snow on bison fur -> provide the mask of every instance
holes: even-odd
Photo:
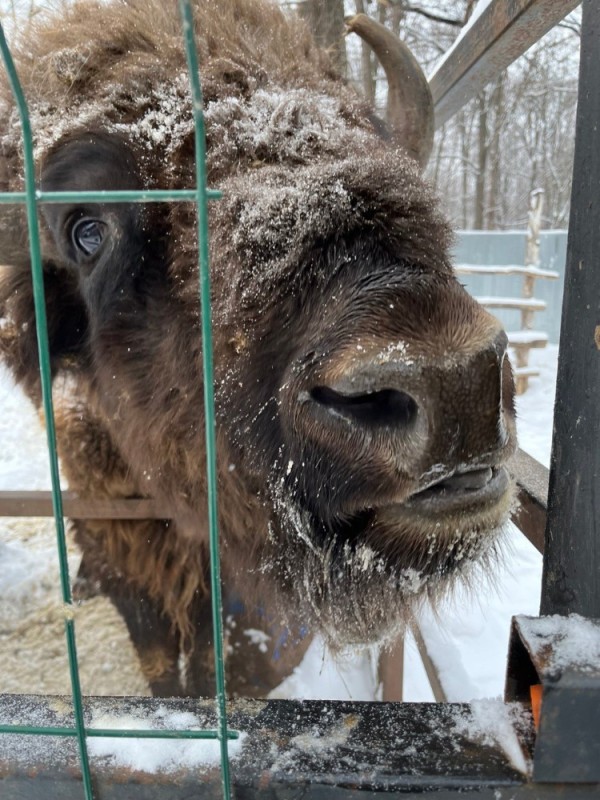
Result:
[[[515,447],[513,384],[502,328],[458,284],[449,261],[450,232],[420,174],[430,149],[433,126],[429,89],[413,58],[394,37],[359,16],[348,27],[370,41],[388,73],[391,89],[386,123],[336,76],[302,24],[261,0],[194,3],[205,103],[209,184],[224,193],[210,208],[222,557],[231,692],[265,693],[299,660],[311,633],[320,632],[335,646],[375,640],[395,632],[423,597],[433,597],[492,553],[514,496],[505,465]],[[83,555],[76,589],[107,594],[124,616],[153,692],[161,694],[212,692],[202,391],[195,207],[191,204],[77,204],[43,206],[40,215],[60,459],[69,486],[85,498],[153,497],[165,520],[75,521],[71,526]],[[44,190],[179,188],[194,186],[193,133],[188,81],[176,3],[164,0],[78,1],[59,15],[37,15],[15,54],[32,115],[39,182]],[[22,207],[2,207],[0,304],[2,357],[34,403],[41,404],[29,259]],[[7,85],[2,86],[2,189],[22,189],[21,131]],[[262,646],[248,645],[248,628],[267,632]]]

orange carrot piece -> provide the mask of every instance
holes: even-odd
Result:
[[[536,731],[538,730],[540,721],[542,698],[542,685],[540,684],[530,686],[530,691],[532,711]]]

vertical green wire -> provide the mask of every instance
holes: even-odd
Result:
[[[39,360],[43,403],[45,417],[49,455],[53,506],[57,538],[62,596],[65,607],[65,625],[75,720],[86,800],[93,800],[91,776],[84,730],[83,708],[79,678],[70,586],[57,453],[52,396],[52,386],[44,287],[36,203],[35,172],[31,129],[27,105],[7,43],[2,25],[0,23],[0,49],[20,117],[23,139],[24,167],[26,198],[25,202],[28,226]]]
[[[208,229],[208,212],[206,178],[206,155],[202,92],[199,77],[193,18],[189,0],[179,0],[189,74],[191,85],[195,131],[195,158],[198,222],[200,297],[202,321],[202,342],[207,479],[212,610],[218,721],[217,731],[220,744],[223,793],[226,800],[230,799],[231,791],[228,748],[226,697],[223,650],[221,586],[219,552],[215,423],[212,346]]]

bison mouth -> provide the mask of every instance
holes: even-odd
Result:
[[[281,583],[284,593],[293,592],[299,613],[305,608],[307,625],[322,632],[333,647],[341,644],[374,642],[393,635],[423,599],[435,600],[443,595],[450,581],[459,578],[471,583],[473,578],[490,573],[499,552],[500,534],[509,516],[514,492],[506,467],[479,467],[456,472],[424,487],[401,502],[384,502],[339,513],[325,520],[305,511],[289,499],[279,507],[281,531],[285,533],[285,556],[268,568],[281,570]]]
[[[455,473],[438,481],[409,497],[403,506],[425,513],[441,513],[485,506],[498,502],[507,492],[509,485],[509,476],[505,467],[484,467]]]
[[[329,525],[329,542],[335,542],[334,549],[346,560],[357,557],[363,560],[365,549],[373,552],[372,560],[380,572],[392,576],[400,576],[418,573],[424,579],[446,576],[467,569],[484,553],[492,547],[509,514],[513,495],[511,480],[505,467],[485,467],[456,472],[439,480],[416,492],[402,502],[386,503],[361,509],[351,514],[338,516]]]
[[[340,515],[331,526],[331,532],[348,540],[367,533],[377,517],[383,515],[389,519],[396,514],[399,519],[417,522],[418,517],[434,519],[441,528],[449,515],[454,525],[456,515],[463,515],[471,520],[479,515],[486,518],[496,506],[501,505],[509,493],[510,483],[509,474],[505,467],[485,467],[457,472],[441,479],[414,493],[402,502],[376,505],[362,509],[350,515]]]

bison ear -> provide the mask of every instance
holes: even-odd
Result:
[[[10,370],[14,378],[37,405],[41,402],[37,337],[30,262],[28,253],[20,253],[20,259],[0,268],[0,358]],[[87,315],[72,276],[63,269],[57,268],[52,263],[44,263],[44,283],[52,375],[75,360],[80,359],[87,337]]]
[[[409,49],[396,35],[379,23],[364,14],[358,14],[345,20],[347,33],[355,33],[372,47],[385,72],[388,82],[387,123],[397,144],[401,147],[425,169],[433,146],[434,124],[434,112],[432,96],[428,82],[417,61]]]

